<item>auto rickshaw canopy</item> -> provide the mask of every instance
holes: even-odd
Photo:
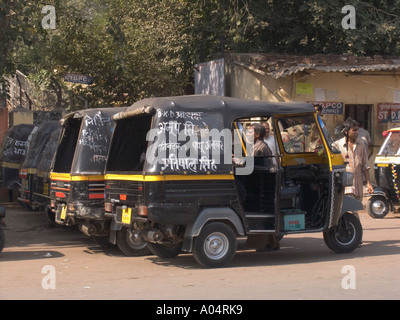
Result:
[[[187,96],[165,97],[144,99],[135,103],[116,115],[112,118],[117,121],[129,117],[144,113],[151,113],[155,114],[156,110],[161,110],[165,112],[159,115],[168,115],[167,111],[176,112],[217,112],[222,114],[224,119],[224,124],[226,128],[230,128],[233,121],[238,118],[264,116],[270,116],[278,114],[282,115],[289,114],[314,112],[315,110],[311,104],[298,102],[277,102],[259,101],[227,97],[223,97],[207,95],[191,95]]]
[[[105,162],[107,157],[108,150],[113,124],[111,117],[118,112],[122,111],[125,108],[103,108],[80,110],[66,115],[62,120],[63,132],[61,135],[53,166],[53,172],[57,172],[75,174],[103,174]]]
[[[303,103],[287,103],[247,100],[228,97],[220,97],[208,95],[192,95],[186,96],[151,98],[142,100],[114,115],[113,119],[117,122],[109,155],[106,171],[123,172],[141,171],[156,174],[211,174],[215,173],[224,174],[232,172],[232,137],[233,123],[239,119],[267,118],[276,115],[312,114],[316,111],[311,104]]]

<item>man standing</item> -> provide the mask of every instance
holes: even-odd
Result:
[[[344,123],[344,137],[336,142],[336,146],[341,152],[345,162],[347,162],[346,171],[354,173],[353,186],[347,187],[346,186],[345,193],[353,196],[358,200],[362,202],[363,196],[363,177],[365,178],[367,189],[370,194],[374,191],[370,181],[369,171],[370,167],[369,168],[367,149],[363,141],[357,137],[359,129],[358,122],[349,117]]]
[[[366,145],[367,146],[367,150],[369,153],[369,148],[371,145],[371,138],[369,133],[363,126],[363,122],[361,121],[359,121],[359,131],[358,138],[362,140]]]

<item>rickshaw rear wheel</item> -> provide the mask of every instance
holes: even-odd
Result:
[[[328,247],[333,251],[337,253],[348,253],[354,250],[361,244],[363,231],[359,218],[354,215],[350,213],[345,213],[340,219],[338,225],[328,230],[323,232],[324,241]]]
[[[154,243],[148,242],[148,246],[151,252],[161,258],[174,258],[179,255],[182,251],[182,242],[176,243],[175,242],[159,244],[158,243]]]
[[[388,213],[389,211],[389,202],[385,197],[381,196],[373,196],[368,200],[367,209],[368,214],[372,217],[378,219],[384,218]]]
[[[146,241],[141,237],[135,231],[130,228],[123,227],[117,234],[117,246],[125,255],[130,256],[140,256],[150,254],[150,250],[149,249]]]
[[[234,258],[236,251],[236,235],[232,228],[226,224],[221,222],[211,222],[203,227],[199,235],[194,241],[193,254],[198,263],[207,268],[216,268],[225,266]]]

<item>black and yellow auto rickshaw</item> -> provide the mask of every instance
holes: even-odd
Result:
[[[374,193],[367,195],[370,197],[367,206],[367,211],[370,216],[374,218],[384,218],[390,211],[394,212],[400,205],[400,127],[395,127],[385,132],[386,136],[384,143],[376,156],[374,165],[375,179],[378,186],[374,186]]]
[[[98,109],[88,109],[74,112],[67,115],[62,119],[62,130],[50,172],[50,201],[51,207],[55,214],[55,223],[68,226],[78,225],[81,232],[89,236],[99,236],[108,235],[109,225],[109,218],[104,217],[104,170],[112,129],[112,116],[124,108],[100,108]]]
[[[0,151],[0,173],[1,187],[6,188],[10,190],[10,199],[12,202],[11,196],[12,192],[18,190],[20,183],[19,171],[26,156],[29,143],[28,138],[36,126],[32,124],[19,124],[10,128],[5,135]]]
[[[247,237],[246,246],[258,249],[264,249],[271,236],[279,237],[288,234],[312,232],[323,232],[326,245],[335,252],[351,252],[361,243],[362,227],[358,218],[349,212],[362,209],[362,204],[357,200],[344,196],[344,186],[353,180],[351,174],[346,173],[341,153],[331,147],[332,141],[322,121],[311,105],[292,103],[276,103],[200,95],[175,97],[144,99],[113,117],[116,122],[106,166],[106,183],[105,208],[107,213],[113,215],[110,239],[116,231],[126,229],[137,239],[142,238],[146,240],[152,252],[161,257],[174,257],[182,251],[193,252],[195,259],[204,267],[218,267],[226,265],[235,255],[238,237]],[[273,157],[253,157],[252,144],[245,137],[244,132],[249,124],[266,122],[271,124],[276,134],[279,153]]]
[[[38,209],[42,204],[35,196],[37,184],[36,179],[38,172],[38,166],[46,151],[47,143],[50,138],[52,133],[60,127],[59,121],[45,121],[40,124],[31,134],[30,140],[25,159],[20,168],[20,178],[21,182],[20,184],[18,201],[26,207],[33,210]]]

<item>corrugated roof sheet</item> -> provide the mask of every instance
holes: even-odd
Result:
[[[313,55],[307,56],[289,55],[267,54],[232,54],[234,63],[248,69],[263,75],[268,75],[276,79],[288,76],[292,74],[308,70],[316,70],[324,72],[351,72],[374,71],[383,71],[400,69],[400,57],[384,57],[379,55],[360,57],[349,55]]]

